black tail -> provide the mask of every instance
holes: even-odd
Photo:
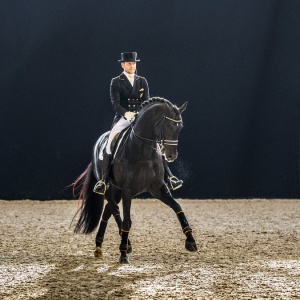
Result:
[[[79,194],[79,198],[82,202],[80,209],[77,211],[76,215],[80,213],[79,219],[75,227],[74,232],[79,233],[88,234],[94,231],[98,225],[102,214],[104,202],[104,196],[97,194],[93,192],[93,188],[97,181],[93,173],[92,167],[92,163],[90,163],[87,168],[76,180],[73,184],[73,192],[78,185],[82,187]]]

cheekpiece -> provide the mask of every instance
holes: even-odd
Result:
[[[137,52],[123,52],[125,53],[121,53],[121,59],[117,61],[119,62],[137,62],[141,61],[137,59]]]

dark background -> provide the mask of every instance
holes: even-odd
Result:
[[[64,190],[85,168],[89,162],[93,145],[100,134],[110,129],[114,113],[110,105],[109,90],[110,79],[122,72],[118,61],[121,52],[136,50],[141,61],[138,65],[138,73],[146,77],[149,83],[151,96],[161,96],[179,105],[188,100],[190,105],[183,115],[185,126],[180,136],[179,157],[172,167],[174,173],[185,181],[184,187],[173,194],[177,197],[188,198],[299,198],[299,155],[300,1],[242,0],[128,1],[29,0],[25,1],[1,1],[0,8],[1,51],[0,62],[1,101],[0,126],[1,145],[0,176],[0,199],[54,199],[73,198],[70,189]]]

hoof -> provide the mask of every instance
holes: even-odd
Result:
[[[102,249],[100,247],[96,247],[94,254],[95,257],[98,258],[103,258]]]
[[[197,246],[195,242],[186,241],[185,244],[185,248],[189,251],[193,252],[197,251]]]
[[[119,259],[119,263],[122,264],[129,264],[129,258],[127,256],[123,257],[125,256],[121,256]]]
[[[132,252],[132,248],[131,244],[128,244],[127,249],[127,254],[130,254]]]

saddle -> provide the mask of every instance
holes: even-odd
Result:
[[[130,127],[128,127],[124,129],[113,138],[111,145],[111,150],[113,161],[117,153],[120,148],[120,146],[126,139],[131,130],[130,129],[129,131]],[[99,159],[102,160],[103,160],[104,151],[105,151],[109,135],[108,133],[100,147],[99,155]]]

